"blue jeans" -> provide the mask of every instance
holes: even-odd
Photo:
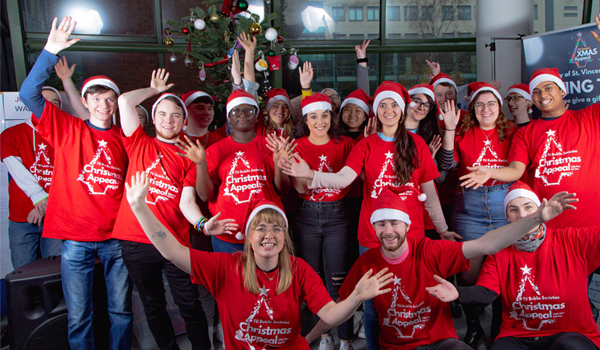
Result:
[[[131,348],[132,323],[132,311],[131,298],[132,286],[122,256],[120,241],[111,239],[106,241],[96,242],[82,242],[66,240],[62,244],[62,257],[61,266],[63,291],[68,311],[68,339],[72,350],[87,349],[95,349],[94,336],[92,326],[92,295],[94,263],[97,256],[101,261],[104,267],[104,274],[107,292],[108,311],[111,325],[110,336],[110,350],[127,350]]]
[[[219,239],[214,236],[212,236],[212,241],[213,251],[216,252],[234,253],[239,252],[243,252],[244,250],[244,244],[240,244],[227,242]]]
[[[9,221],[8,233],[9,237],[9,244],[11,252],[11,259],[14,270],[33,261],[40,258],[45,258],[51,256],[59,256],[61,253],[61,247],[62,241],[57,239],[42,238],[42,232],[43,226],[34,225],[27,222],[22,223],[20,222]]]
[[[506,183],[499,185],[481,187],[475,190],[468,188],[460,189],[456,194],[456,204],[454,208],[452,224],[454,231],[463,237],[465,242],[476,239],[488,232],[508,224],[504,208],[504,199],[509,188],[512,183]]]
[[[378,315],[375,309],[373,300],[371,299],[364,302],[363,324],[364,324],[366,340],[367,342],[367,350],[379,350],[379,335],[381,330],[378,319]],[[361,255],[370,249],[359,245],[359,252]]]

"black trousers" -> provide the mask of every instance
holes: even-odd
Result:
[[[565,350],[569,349],[576,350],[598,350],[598,348],[590,339],[579,333],[565,332],[543,337],[505,337],[497,338],[495,342],[491,345],[491,350],[519,350],[524,349],[547,350]]]

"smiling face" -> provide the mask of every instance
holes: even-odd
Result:
[[[289,119],[291,114],[288,104],[282,100],[277,100],[271,107],[268,112],[269,117],[277,127],[281,128],[284,127],[284,123]]]
[[[380,243],[383,248],[388,251],[393,252],[399,249],[406,240],[406,234],[408,230],[408,226],[405,222],[398,220],[382,220],[374,223],[373,226],[375,230],[376,236]]]
[[[377,117],[384,127],[393,127],[397,126],[402,116],[402,110],[400,106],[394,99],[390,98],[385,98],[378,104],[377,109]]]
[[[542,111],[542,117],[546,116],[549,117],[557,117],[564,114],[565,109],[563,99],[565,94],[554,82],[546,81],[537,85],[532,92],[532,100],[536,107]]]
[[[342,111],[342,120],[344,124],[348,127],[349,131],[360,131],[360,128],[363,124],[367,117],[366,113],[361,107],[357,105],[352,103],[347,103],[344,107]]]
[[[339,112],[339,109],[341,105],[341,103],[339,95],[334,91],[330,89],[325,90],[321,93],[327,95],[330,99],[332,106],[332,110],[337,113]]]
[[[176,139],[180,133],[183,127],[185,116],[183,108],[182,108],[172,101],[164,98],[156,107],[154,118],[155,129],[158,138],[164,141],[168,141]]]
[[[212,103],[202,102],[197,103],[191,103],[188,107],[188,111],[190,120],[194,120],[196,126],[202,129],[207,128],[212,122],[214,118],[214,107]]]
[[[439,107],[446,113],[445,106],[445,101],[450,100],[456,102],[457,96],[456,89],[451,85],[448,86],[441,83],[434,87],[434,93]]]
[[[96,121],[102,123],[109,122],[117,109],[117,95],[112,89],[102,93],[86,93],[85,98],[81,98],[83,105],[89,110],[91,122]]]
[[[407,108],[407,119],[417,122],[423,121],[433,106],[433,105],[429,100],[427,95],[419,93],[411,96],[411,101],[415,103],[418,106],[412,107]]]
[[[528,113],[529,108],[530,108],[532,103],[523,97],[519,93],[511,92],[507,98],[507,103],[510,112],[515,118],[519,115],[524,113]]]
[[[235,107],[230,111],[229,116],[229,120],[232,126],[235,131],[244,132],[248,132],[254,130],[254,125],[257,120],[257,110],[255,106],[248,104],[242,104]]]
[[[509,202],[506,209],[506,213],[508,221],[512,223],[517,221],[530,215],[536,213],[538,209],[538,205],[530,199],[525,197],[518,197]],[[525,237],[534,232],[539,228],[535,228],[528,233]]]
[[[498,100],[493,93],[489,92],[482,92],[475,98],[474,105],[475,115],[480,127],[484,130],[488,130],[492,129],[496,126],[496,122],[498,118],[500,109],[500,104]]]
[[[331,125],[331,112],[327,110],[317,110],[308,113],[306,117],[306,122],[310,132],[310,137],[317,138],[323,138],[328,136],[328,132]]]

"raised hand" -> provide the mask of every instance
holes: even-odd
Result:
[[[433,275],[434,278],[439,284],[435,286],[425,288],[428,293],[433,296],[444,302],[450,302],[455,300],[459,298],[459,294],[456,288],[453,284],[442,278],[437,275]]]
[[[280,158],[280,157],[284,157],[287,159],[293,158],[293,153],[297,146],[297,144],[295,144],[295,140],[289,137],[287,139],[281,136],[276,136],[274,132],[266,136],[267,142],[267,147],[274,155],[274,159],[275,165]],[[276,160],[275,154],[279,153]]]
[[[547,222],[560,214],[565,210],[570,209],[576,209],[576,207],[570,204],[573,203],[578,202],[578,200],[575,193],[570,193],[563,191],[564,192],[559,192],[553,195],[550,200],[544,199],[543,200],[537,212],[538,215],[543,222]]]
[[[257,43],[256,37],[247,33],[243,32],[238,35],[238,40],[247,52],[252,52],[255,50]]]
[[[210,219],[208,221],[205,226],[205,230],[207,235],[233,234],[234,232],[238,230],[239,225],[236,223],[235,219],[229,219],[217,220],[221,215],[221,211],[214,216]]]
[[[361,59],[366,58],[367,53],[366,52],[367,49],[370,43],[370,40],[364,40],[362,45],[356,45],[355,48],[357,59]]]
[[[70,80],[74,72],[74,71],[76,64],[74,64],[70,67],[69,68],[66,56],[63,56],[57,63],[54,68],[57,75],[61,80]]]
[[[189,159],[196,164],[200,164],[206,161],[206,151],[198,139],[195,143],[186,135],[184,134],[185,142],[178,138],[174,144],[184,153],[175,153],[178,155]]]
[[[434,62],[427,60],[426,61],[426,62],[429,66],[432,72],[431,74],[435,76],[436,75],[440,73],[441,73],[441,67],[439,63],[438,62]]]
[[[591,35],[593,36],[596,41],[600,43],[600,35],[597,33],[593,31],[590,31]],[[600,14],[596,16],[595,19],[596,24],[599,31],[600,33]]]
[[[310,89],[312,80],[313,78],[313,71],[311,62],[304,62],[303,67],[299,67],[299,71],[301,87],[304,89]]]
[[[434,135],[433,139],[431,141],[428,145],[428,147],[433,158],[435,159],[435,155],[442,145],[442,137],[439,135]]]
[[[445,108],[446,112],[445,113],[441,107],[439,113],[442,115],[446,129],[451,131],[456,129],[457,126],[460,119],[460,110],[454,103],[454,101],[446,100],[445,103]]]
[[[146,176],[145,172],[141,171],[131,176],[131,185],[125,182],[127,201],[132,205],[141,203],[145,202],[145,198],[148,192],[149,182]]]
[[[239,85],[242,83],[241,70],[240,58],[239,57],[239,52],[235,49],[232,56],[231,65],[231,73],[233,81],[235,85]]]
[[[373,271],[369,270],[359,281],[356,286],[354,291],[356,295],[361,302],[372,299],[377,296],[384,294],[391,291],[391,288],[381,289],[393,281],[394,273],[385,274],[388,270],[388,268],[384,268],[376,274],[372,276]]]
[[[167,85],[167,80],[168,82],[169,75],[164,68],[160,68],[157,70],[153,70],[151,80],[150,87],[156,89],[159,94],[169,89],[175,85],[172,83]]]
[[[474,190],[480,187],[491,178],[491,169],[486,167],[477,166],[475,167],[467,167],[467,170],[472,172],[463,176],[458,179],[464,181],[460,185],[468,188],[473,187]]]
[[[498,90],[500,90],[502,86],[502,83],[500,81],[496,80],[492,80],[490,84],[491,85]]]
[[[75,29],[76,23],[71,17],[64,17],[57,28],[57,24],[58,18],[56,16],[52,23],[51,30],[48,37],[47,42],[44,48],[47,51],[55,55],[59,52],[71,46],[82,39],[78,38],[69,40],[70,36]]]
[[[285,175],[292,176],[298,178],[305,178],[312,179],[314,172],[310,168],[306,162],[296,153],[292,159],[282,158],[279,160],[278,165],[282,170]]]
[[[370,136],[370,135],[378,132],[378,128],[377,117],[369,117],[368,120],[368,122],[364,129],[364,137],[366,137]]]

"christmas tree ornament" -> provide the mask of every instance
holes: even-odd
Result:
[[[194,27],[199,30],[204,30],[206,25],[205,21],[203,19],[199,18],[194,21]]]
[[[247,1],[245,0],[238,0],[237,3],[237,8],[241,11],[246,11],[248,9],[249,5]]]
[[[170,32],[171,33],[169,28],[165,28],[164,32],[167,36],[164,40],[163,42],[166,47],[171,47],[174,45],[174,41],[173,40],[170,36]]]
[[[199,78],[202,82],[203,81],[206,79],[206,72],[204,66],[204,62],[201,62],[201,68],[199,72]]]
[[[193,11],[190,11],[189,22],[194,23],[196,19],[195,15],[194,15]]]
[[[185,57],[184,62],[185,66],[190,67],[192,67],[194,62],[193,61],[189,56],[186,56],[186,59]]]
[[[227,29],[226,28],[223,35],[225,42],[225,43],[229,43],[230,42],[230,38],[229,33]]]
[[[169,58],[169,59],[171,63],[175,63],[177,61],[177,57],[173,54],[175,53],[173,51],[172,54]]]
[[[256,36],[261,34],[262,30],[261,24],[254,22],[250,24],[249,29],[249,33],[252,35]]]
[[[182,34],[187,34],[185,35],[189,34],[190,30],[186,27],[183,27],[182,30]]]
[[[274,28],[268,28],[265,32],[265,38],[270,41],[274,41],[277,40],[278,33],[277,32]]]
[[[283,37],[281,36],[277,36],[277,41],[278,43],[282,43],[283,41]]]
[[[262,96],[258,96],[258,101],[259,103],[263,103],[264,100]]]
[[[270,57],[274,57],[275,55],[275,51],[273,50],[269,50],[268,52],[268,56]]]
[[[216,14],[211,14],[210,17],[209,17],[212,22],[217,22],[219,18],[219,15],[215,13]]]
[[[289,59],[288,66],[289,69],[292,70],[296,69],[299,63],[299,60],[297,56],[297,53],[293,47],[291,50],[293,53],[290,57]]]
[[[255,63],[255,67],[256,71],[261,72],[266,70],[267,68],[268,70],[268,64],[266,60],[264,59],[264,55],[262,51],[259,51],[258,54],[262,57]]]

